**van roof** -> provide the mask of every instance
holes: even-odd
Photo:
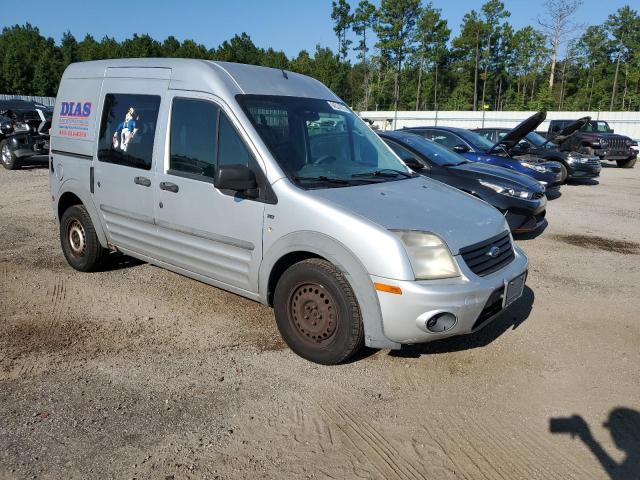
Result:
[[[119,78],[127,78],[164,79],[169,80],[169,89],[193,90],[213,93],[220,96],[244,94],[294,96],[341,101],[335,94],[320,82],[310,77],[289,71],[259,66],[228,62],[212,61],[193,59],[157,58],[103,60],[74,63],[68,66],[63,75],[63,79],[98,78],[112,77]]]

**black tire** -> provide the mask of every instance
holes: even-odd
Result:
[[[10,170],[15,170],[19,168],[18,160],[14,153],[9,147],[7,140],[2,140],[0,143],[0,161],[5,169]]]
[[[101,245],[97,236],[92,222],[89,215],[84,206],[80,205],[75,205],[68,208],[63,214],[60,223],[60,236],[61,244],[64,255],[70,266],[79,271],[86,272],[95,271],[100,267],[107,252]]]
[[[359,305],[350,285],[342,273],[333,265],[325,260],[315,258],[305,260],[293,265],[284,272],[277,284],[274,294],[274,308],[277,325],[283,339],[296,354],[315,363],[330,365],[345,361],[358,351],[364,345],[364,329]]]
[[[621,168],[632,168],[636,165],[637,157],[636,157],[624,160],[617,160],[616,162],[618,167]]]

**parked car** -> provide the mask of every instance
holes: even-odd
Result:
[[[292,350],[315,363],[333,364],[349,358],[364,344],[378,348],[390,348],[474,332],[490,322],[522,294],[528,266],[527,256],[513,243],[506,220],[496,209],[476,198],[412,172],[372,130],[322,83],[303,75],[278,69],[230,63],[179,59],[121,59],[72,64],[63,73],[54,112],[51,142],[50,187],[63,252],[69,264],[80,272],[98,269],[108,250],[115,250],[274,307],[277,327]]]
[[[558,162],[562,167],[562,174],[565,180],[572,180],[590,178],[597,178],[600,174],[602,168],[598,156],[569,151],[561,151],[557,145],[534,131],[528,133],[517,142],[513,139],[507,141],[503,140],[511,130],[504,128],[481,128],[473,131],[487,138],[490,142],[499,143],[507,149],[510,155],[517,159],[526,160],[533,156],[542,158],[546,160]]]
[[[637,146],[637,142],[626,136],[615,134],[606,121],[600,120],[593,120],[589,118],[577,132],[565,136],[563,130],[573,124],[576,120],[550,120],[547,138],[557,143],[561,151],[573,151],[596,156],[602,160],[613,161],[621,168],[633,168],[637,160],[638,152],[633,147]],[[562,140],[557,136],[563,136]]]
[[[38,103],[19,100],[0,100],[0,161],[6,169],[15,169],[28,162],[40,161],[46,164],[49,147],[49,130],[51,125],[52,109]]]
[[[558,189],[563,181],[561,166],[556,162],[550,162],[535,158],[526,161],[522,161],[511,157],[505,153],[499,156],[496,151],[496,145],[477,133],[466,129],[449,127],[414,127],[401,130],[403,131],[412,132],[434,141],[462,155],[469,160],[507,168],[528,175],[543,184],[547,190]]]
[[[404,162],[416,172],[449,185],[483,200],[495,207],[504,215],[513,234],[536,231],[545,223],[546,205],[545,189],[539,182],[528,176],[503,168],[471,161],[439,144],[412,133],[396,131],[392,132],[378,133],[381,137]]]

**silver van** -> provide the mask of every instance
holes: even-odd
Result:
[[[514,244],[504,217],[487,203],[414,173],[334,93],[313,78],[287,71],[232,63],[179,59],[126,59],[72,64],[65,70],[58,93],[51,130],[50,187],[64,254],[72,268],[82,271],[97,270],[109,251],[117,251],[274,307],[277,326],[289,347],[304,358],[327,365],[344,361],[364,345],[377,348],[392,348],[473,332],[490,322],[523,293],[528,263],[524,252]]]

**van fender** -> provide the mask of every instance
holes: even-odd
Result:
[[[264,252],[262,261],[259,271],[258,287],[261,302],[267,304],[268,286],[270,274],[277,261],[288,254],[296,252],[307,252],[321,257],[332,263],[343,273],[353,290],[360,307],[365,334],[365,345],[372,348],[379,348],[400,349],[400,344],[389,340],[384,333],[382,315],[377,294],[374,288],[373,283],[367,271],[356,255],[345,246],[332,237],[318,232],[308,231],[300,231],[288,234],[279,239]]]
[[[73,194],[79,198],[86,209],[91,219],[97,236],[101,245],[105,248],[109,248],[108,240],[104,231],[101,218],[94,204],[90,194],[77,179],[66,179],[60,186],[57,196],[55,207],[56,219],[59,224],[60,219],[58,217],[58,204],[61,197],[68,192]]]

